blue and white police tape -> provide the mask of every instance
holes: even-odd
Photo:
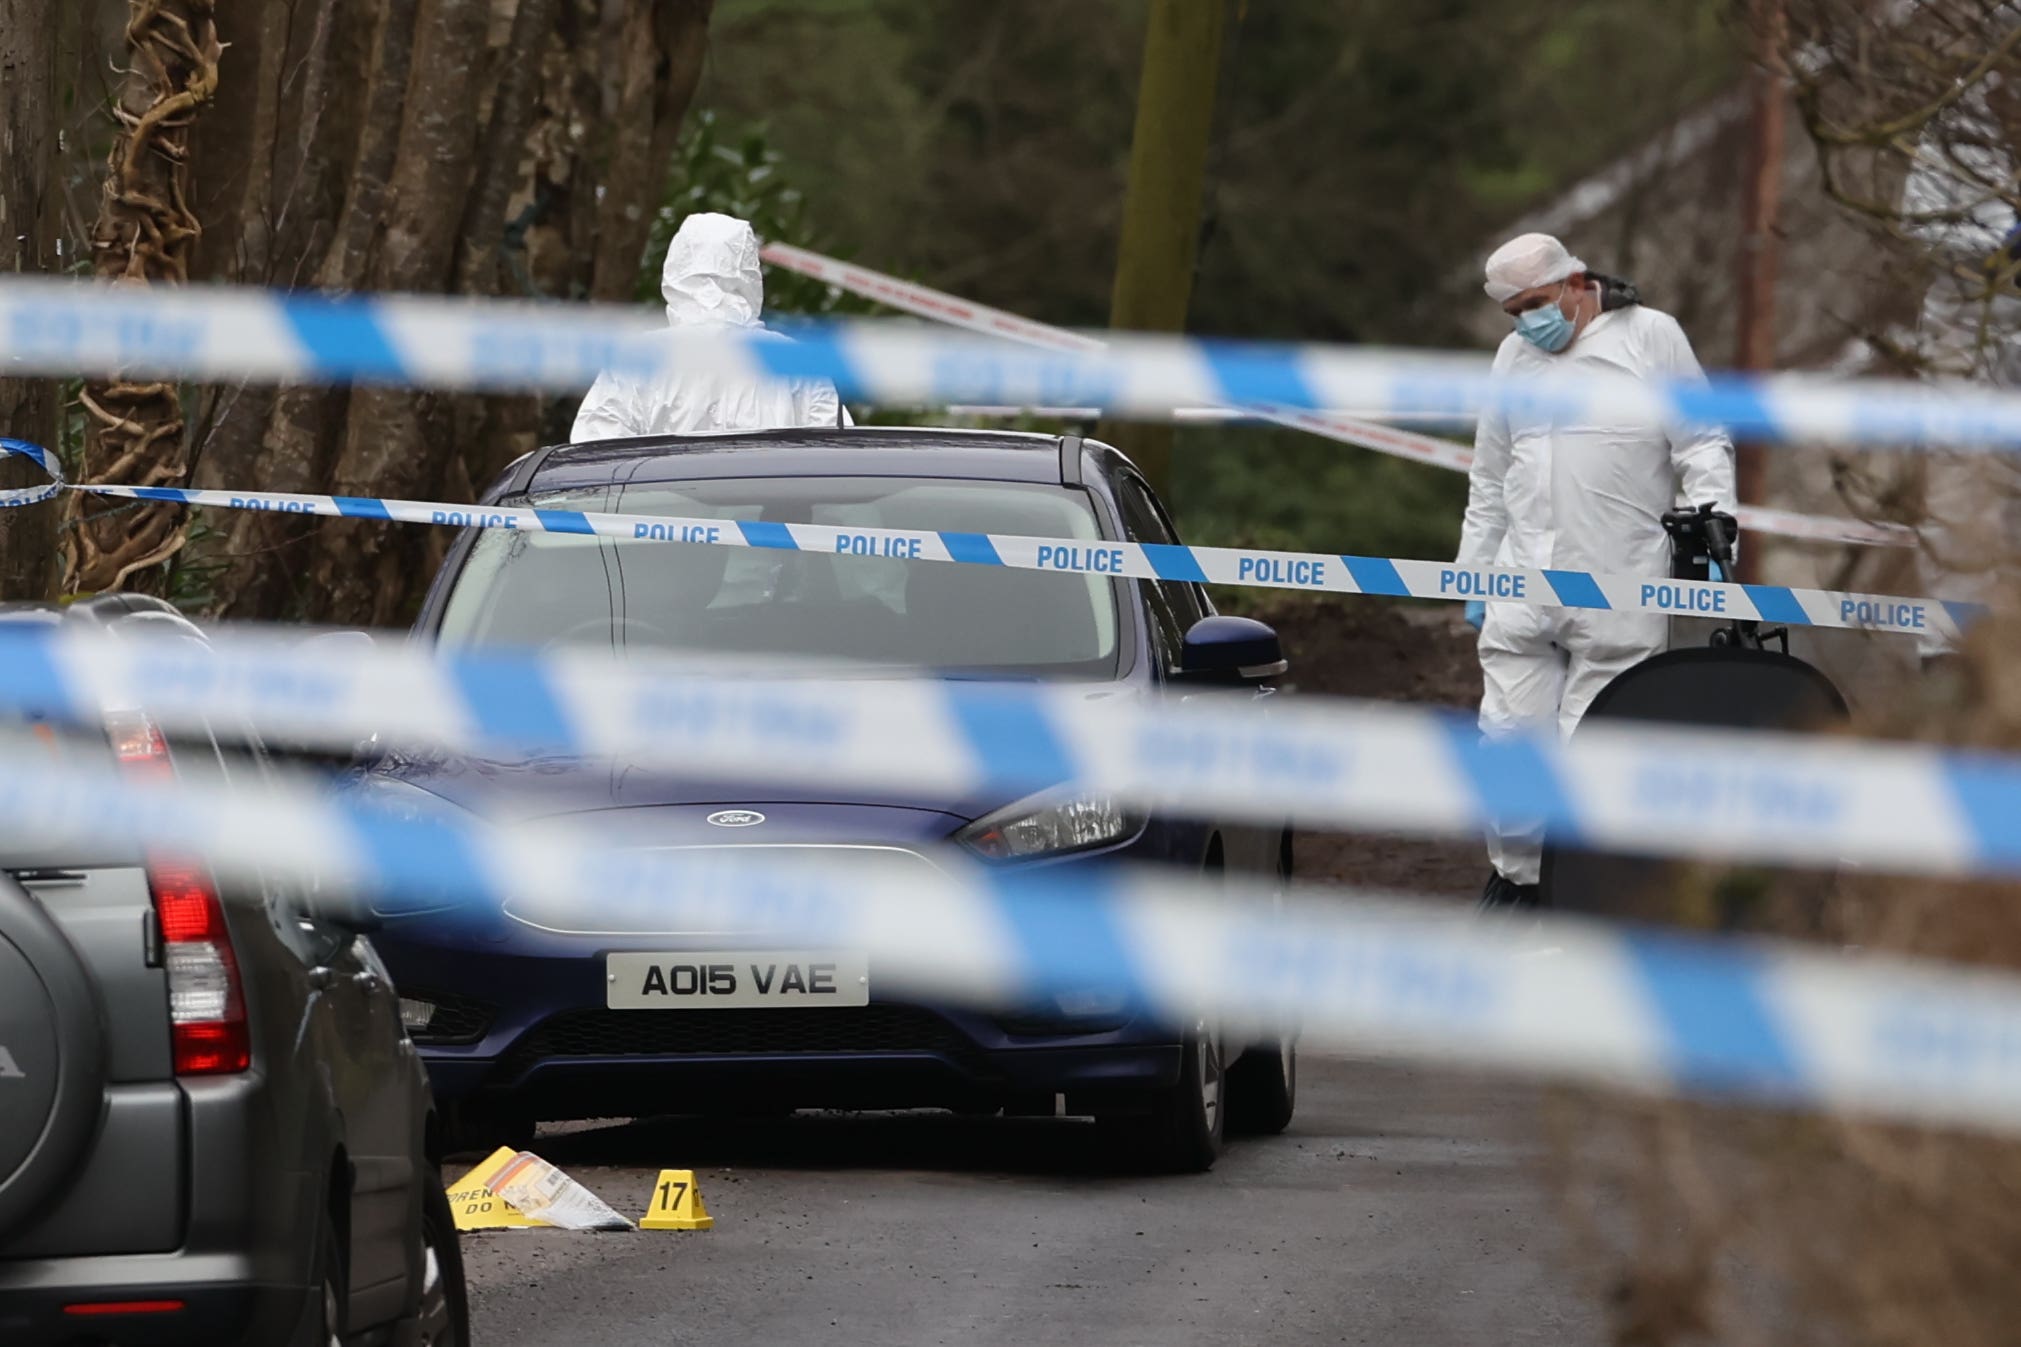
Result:
[[[0,510],[36,504],[55,498],[65,487],[60,462],[50,450],[26,441],[0,437],[0,457],[21,457],[40,465],[50,478],[47,483],[21,488],[0,489]]]
[[[976,810],[1032,815],[1068,796],[1106,796],[1172,816],[1447,834],[1531,820],[1563,840],[1621,852],[1946,874],[2021,874],[2021,759],[1922,746],[1592,721],[1568,744],[1549,732],[1484,743],[1470,717],[1426,708],[1306,697],[1120,696],[1108,688],[899,677],[833,679],[833,671],[736,659],[734,666],[613,659],[590,650],[546,656],[373,644],[363,638],[291,640],[270,629],[219,628],[210,644],[25,625],[0,631],[0,712],[95,722],[105,708],[142,707],[173,728],[244,722],[271,739],[344,752],[369,739],[393,750],[444,750],[501,759],[578,754],[722,783],[751,800],[777,786],[819,781],[825,789],[977,800]]]
[[[1095,1000],[1176,1026],[1221,1024],[1236,1041],[1294,1026],[1304,1047],[1415,1057],[1627,1088],[2021,1134],[2021,978],[1930,964],[1637,932],[1548,917],[1521,943],[1499,922],[1474,922],[1448,908],[1376,901],[1337,891],[1259,888],[1237,876],[1216,884],[1156,871],[1064,866],[990,871],[937,855],[875,857],[823,847],[670,849],[626,844],[592,827],[529,823],[494,829],[458,811],[365,799],[324,800],[272,785],[236,794],[189,784],[140,785],[28,755],[0,777],[0,854],[60,860],[86,847],[103,856],[108,838],[203,859],[246,892],[291,876],[326,904],[370,902],[390,924],[427,920],[455,939],[534,928],[639,983],[624,991],[677,1004],[682,951],[795,948],[866,979],[871,998],[1008,1008]],[[616,962],[628,950],[655,957]]]
[[[1104,343],[1087,335],[1045,324],[906,280],[794,246],[773,242],[760,249],[764,261],[914,315],[971,331],[1058,350],[1100,349]],[[1304,411],[1279,406],[1238,410],[1226,408],[1174,408],[1172,416],[1179,421],[1250,419],[1267,421],[1396,457],[1463,472],[1471,469],[1472,451],[1448,440],[1374,422],[1356,413]],[[1902,526],[1873,524],[1742,504],[1734,512],[1747,533],[1860,545],[1912,546],[1915,532]],[[1087,419],[1099,413],[1099,408],[952,407],[948,412],[987,415],[1029,414]]]
[[[819,323],[796,327],[793,342],[758,330],[638,332],[639,309],[410,296],[351,297],[216,287],[137,287],[10,277],[0,281],[0,367],[10,375],[129,376],[499,390],[580,390],[607,368],[638,376],[709,374],[737,378],[828,378],[851,399],[1099,406],[1117,414],[1158,413],[1201,404],[1303,410],[1354,407],[1373,415],[1504,413],[1666,425],[1721,425],[1752,440],[2010,451],[2021,447],[2021,395],[1976,386],[1788,376],[1656,381],[1582,373],[1516,378],[1494,375],[1486,358],[1332,346],[1246,343],[1125,334],[1097,349],[1055,350],[891,322]]]
[[[308,494],[65,483],[67,489],[113,497],[274,513],[597,536],[625,540],[816,552],[837,555],[1322,592],[1592,609],[1918,635],[1933,632],[1955,636],[1981,612],[1978,604],[1779,586],[1646,578],[1560,569],[1481,567],[1423,560],[1102,540],[665,516]]]

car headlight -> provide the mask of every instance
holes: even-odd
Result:
[[[957,840],[976,854],[991,861],[1022,860],[1088,849],[1123,840],[1142,828],[1143,818],[1125,809],[1111,795],[1081,794],[1069,796],[1036,797],[1021,801],[971,823],[957,834]]]

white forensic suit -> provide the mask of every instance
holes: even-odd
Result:
[[[1732,511],[1735,500],[1733,446],[1723,430],[1666,428],[1598,414],[1574,421],[1530,410],[1486,413],[1480,418],[1458,564],[1556,568],[1663,578],[1671,574],[1671,548],[1660,517],[1676,505],[1679,482],[1686,500]],[[1478,643],[1485,684],[1478,724],[1488,736],[1555,724],[1568,735],[1599,691],[1619,672],[1667,647],[1668,618],[1655,614],[1488,603]],[[1635,304],[1596,315],[1565,351],[1548,355],[1514,332],[1504,340],[1493,363],[1497,374],[1599,374],[1702,379],[1702,371],[1678,322],[1660,311]],[[1536,827],[1513,822],[1488,836],[1490,861],[1515,884],[1538,883],[1542,840]]]
[[[1997,74],[1947,109],[1930,126],[1916,148],[1902,192],[1902,209],[1911,233],[1928,248],[1936,273],[1922,301],[1914,347],[1929,378],[1976,381],[1998,387],[2021,386],[2021,293],[1998,279],[2003,253],[2017,225],[2013,152],[1986,95]],[[2017,467],[2002,454],[1930,452],[1925,463],[1924,515],[1917,561],[1925,592],[1941,599],[1983,603],[1991,598],[1994,581],[2012,561],[2016,528]],[[1919,653],[1926,658],[1949,653],[1955,643],[1950,636],[1932,629],[1918,635]]]
[[[647,435],[704,435],[759,429],[850,424],[833,384],[823,379],[755,379],[691,372],[641,378],[608,369],[593,383],[575,418],[571,437],[574,442]],[[722,214],[704,213],[688,216],[670,242],[661,281],[669,331],[744,330],[762,331],[763,288],[758,241],[749,222]]]

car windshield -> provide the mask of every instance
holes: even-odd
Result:
[[[438,635],[442,645],[584,646],[694,654],[760,654],[857,665],[1010,676],[1109,677],[1116,672],[1118,613],[1114,582],[1098,576],[852,554],[703,545],[494,529],[478,537],[450,595]],[[1100,530],[1085,497],[1063,488],[1019,483],[929,479],[822,477],[730,479],[629,486],[612,503],[610,491],[547,495],[532,502],[545,508],[599,510],[684,519],[829,525],[847,528],[924,529],[1098,540]]]

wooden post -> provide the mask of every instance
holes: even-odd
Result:
[[[1225,18],[1224,0],[1151,0],[1110,318],[1112,330],[1181,332],[1185,326],[1199,243],[1201,205]],[[1161,493],[1170,487],[1171,425],[1106,421],[1097,433],[1129,454]]]
[[[1753,27],[1758,45],[1751,83],[1751,109],[1748,150],[1742,196],[1742,216],[1736,280],[1737,301],[1736,366],[1742,370],[1772,370],[1776,361],[1775,289],[1779,259],[1778,223],[1785,149],[1785,112],[1786,82],[1781,52],[1784,27],[1783,0],[1752,0]],[[1766,505],[1766,450],[1761,444],[1737,444],[1737,495],[1740,502]],[[1742,546],[1742,578],[1759,579],[1759,548]]]

